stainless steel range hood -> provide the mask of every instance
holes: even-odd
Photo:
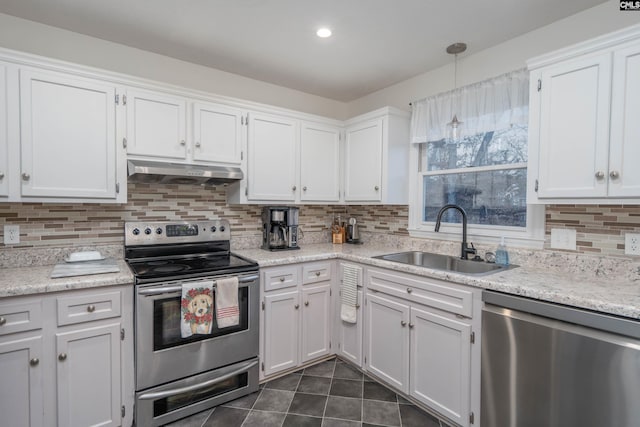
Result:
[[[243,179],[243,173],[241,169],[237,167],[213,166],[191,165],[175,163],[167,163],[143,160],[128,160],[128,181],[142,183],[183,184],[199,184],[214,185],[234,182]]]

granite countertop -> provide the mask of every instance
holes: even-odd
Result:
[[[237,250],[233,252],[256,261],[264,267],[337,258],[365,264],[486,289],[494,290],[516,295],[593,310],[640,320],[640,272],[624,276],[614,275],[601,277],[594,273],[576,272],[573,268],[562,271],[542,268],[538,265],[520,267],[497,273],[478,277],[408,265],[372,258],[378,255],[401,252],[397,247],[376,245],[346,245],[316,244],[292,251],[270,252],[259,249]]]
[[[116,262],[120,270],[116,273],[109,273],[57,278],[50,278],[54,265],[2,268],[0,275],[0,297],[18,296],[78,289],[133,284],[134,277],[125,261],[120,259]]]

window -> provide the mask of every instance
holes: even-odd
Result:
[[[441,233],[433,233],[437,212],[446,204],[460,205],[467,213],[470,234],[477,241],[494,242],[500,235],[520,240],[519,246],[541,246],[543,233],[543,208],[526,205],[527,178],[528,98],[528,72],[522,70],[420,101],[415,106],[412,118],[412,168],[415,173],[410,210],[410,231],[412,235],[459,240],[461,216],[456,210],[445,211]],[[447,125],[454,113],[454,107],[463,123],[461,135],[454,139],[447,135]]]

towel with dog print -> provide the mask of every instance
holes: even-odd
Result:
[[[187,338],[195,334],[210,334],[212,329],[214,307],[213,290],[213,281],[204,281],[183,283],[182,288],[181,311],[181,338]]]
[[[239,320],[238,286],[238,277],[232,277],[230,278],[218,279],[216,282],[216,321],[219,328],[222,328],[239,325]]]

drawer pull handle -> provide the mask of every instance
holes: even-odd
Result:
[[[5,325],[7,321],[8,320],[4,317],[0,317],[0,326]]]
[[[66,360],[67,358],[67,354],[65,353],[60,353],[62,354],[59,354],[58,359],[60,362],[61,360],[61,362]]]
[[[94,312],[96,308],[95,305],[90,305],[87,307],[87,311],[90,313],[93,313]]]
[[[33,367],[37,366],[39,363],[39,359],[37,358],[32,358],[29,363]]]
[[[306,306],[309,306],[309,301],[307,301],[303,304]]]
[[[406,321],[401,321],[401,326],[404,327],[408,324],[407,323]]]
[[[315,272],[316,277],[319,277],[321,273],[318,271],[319,272]]]
[[[294,308],[297,310],[298,308],[299,310],[299,304],[295,304]]]
[[[285,280],[285,278],[284,277],[280,277],[279,280],[280,282],[284,282]]]
[[[410,293],[408,294],[412,293],[413,289],[412,291],[412,288],[408,288],[406,289],[407,293]]]

